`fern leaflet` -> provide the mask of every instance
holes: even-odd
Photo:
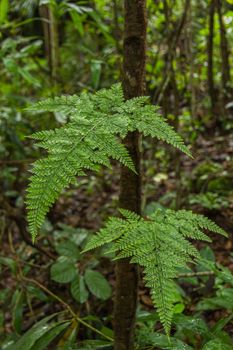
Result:
[[[205,241],[210,241],[209,237],[201,230],[206,229],[226,236],[226,232],[210,220],[201,215],[194,214],[190,211],[181,210],[177,212],[172,210],[163,210],[159,209],[152,213],[148,218],[144,219],[133,213],[121,209],[120,211],[125,219],[115,218],[110,218],[105,227],[100,230],[91,240],[87,245],[84,251],[90,250],[108,243],[112,242],[111,252],[116,252],[116,259],[126,258],[131,258],[131,262],[141,265],[144,269],[144,278],[147,286],[150,288],[152,300],[157,309],[161,321],[167,334],[169,334],[172,320],[176,285],[174,281],[178,273],[178,268],[185,266],[190,262],[199,258],[199,251],[190,243],[188,239],[197,239]]]

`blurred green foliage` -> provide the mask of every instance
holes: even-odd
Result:
[[[21,231],[26,232],[26,226],[21,227],[25,215],[23,202],[30,168],[29,164],[42,155],[29,138],[32,132],[56,127],[64,123],[64,116],[60,113],[29,114],[25,107],[37,100],[58,95],[93,91],[117,83],[121,76],[123,25],[123,2],[102,0],[91,1],[41,0],[0,0],[0,180],[0,237],[1,241],[0,266],[1,283],[0,298],[0,347],[4,349],[91,349],[112,349],[112,342],[103,336],[112,337],[112,308],[110,287],[106,279],[112,283],[113,272],[103,251],[81,256],[80,251],[93,230],[98,229],[103,219],[117,207],[118,178],[115,171],[103,172],[98,176],[91,175],[90,182],[80,178],[80,186],[74,187],[64,195],[59,205],[51,214],[51,222],[46,222],[41,232],[40,246],[53,253],[54,260],[22,240]],[[211,113],[207,72],[208,68],[209,0],[191,0],[191,10],[184,14],[184,2],[167,0],[148,0],[148,38],[146,72],[147,93],[153,102],[161,104],[161,112],[185,137],[187,142],[193,145],[195,160],[189,163],[185,157],[178,161],[176,154],[163,149],[159,142],[154,143],[150,138],[143,138],[143,202],[145,216],[158,207],[193,207],[200,211],[207,211],[210,215],[223,217],[226,226],[232,227],[232,115],[232,79],[228,81],[228,92],[223,91],[222,82],[221,34],[217,12],[214,17],[213,58],[213,72],[216,103],[215,114]],[[203,266],[196,266],[196,272],[211,271],[215,276],[191,276],[180,279],[181,287],[177,292],[177,313],[174,320],[172,337],[170,342],[161,331],[157,313],[143,304],[141,296],[137,319],[136,349],[163,349],[232,350],[232,275],[230,269],[214,261],[214,252],[205,251]],[[43,5],[51,8],[57,27],[58,48],[56,52],[58,63],[56,78],[52,76],[46,48],[49,44],[45,34],[46,25],[50,23],[40,10]],[[232,53],[233,31],[233,0],[222,1],[222,13],[229,50],[229,63],[232,77],[233,58]],[[100,331],[101,335],[86,327],[66,312],[58,301],[39,286],[23,278],[33,278],[72,306],[81,319]],[[185,14],[186,20],[177,40],[178,28]],[[37,333],[39,321],[41,326],[41,332]],[[81,220],[83,229],[77,228]],[[230,257],[226,265],[233,263]],[[84,228],[83,221],[91,231]],[[225,242],[220,242],[223,250]],[[206,288],[211,287],[206,296]]]

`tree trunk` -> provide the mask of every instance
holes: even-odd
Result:
[[[213,117],[215,110],[215,90],[214,85],[213,64],[213,46],[214,28],[214,24],[215,4],[215,0],[211,0],[210,2],[209,9],[209,30],[207,46],[208,62],[208,69],[207,73],[208,79],[208,87],[210,99],[211,107],[211,113]]]
[[[226,94],[228,89],[228,83],[230,80],[230,73],[229,54],[228,43],[227,39],[225,26],[224,21],[222,15],[222,0],[216,0],[217,10],[219,23],[220,29],[220,45],[221,49],[222,65],[222,87],[224,91],[224,94]]]
[[[185,0],[184,9],[182,16],[178,24],[174,34],[171,38],[169,49],[167,56],[168,56],[167,61],[165,66],[165,70],[164,77],[160,85],[156,90],[152,99],[152,102],[157,104],[159,105],[163,99],[165,93],[168,86],[170,82],[171,74],[171,65],[176,55],[176,49],[182,33],[182,31],[185,25],[189,8],[191,0]],[[166,2],[163,4],[165,5],[164,9],[166,12]]]
[[[146,36],[146,0],[125,0],[125,21],[124,36],[123,59],[123,87],[125,99],[129,99],[138,96],[143,95],[145,91],[145,84],[144,80],[145,74]],[[114,312],[115,350],[132,350],[134,347],[134,339],[135,317],[137,302],[138,276],[138,269],[136,265],[130,264],[128,259],[123,259],[117,262],[116,267],[116,292]],[[134,162],[138,174],[135,174],[127,168],[122,165],[121,169],[119,207],[133,211],[140,214],[141,210],[141,187],[140,164],[139,134],[135,132],[127,134],[124,142]]]
[[[194,14],[195,16],[194,10],[194,6],[192,0],[191,1],[190,5],[189,20],[189,29],[188,34],[189,50],[188,48],[189,54],[190,75],[190,91],[191,95],[190,102],[190,106],[191,118],[193,126],[194,126],[194,121],[196,118],[196,97],[195,76],[195,62],[194,45],[195,41],[194,28]]]
[[[43,20],[44,43],[45,47],[45,55],[47,59],[49,65],[51,77],[56,81],[57,79],[58,70],[59,62],[59,56],[58,51],[59,47],[58,38],[58,31],[56,18],[54,13],[54,9],[52,5],[48,4],[44,5],[39,6],[39,13]]]

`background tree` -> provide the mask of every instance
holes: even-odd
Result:
[[[223,88],[226,95],[227,97],[228,93],[229,89],[228,89],[230,81],[230,73],[229,56],[228,41],[226,33],[226,30],[223,18],[222,8],[223,3],[222,0],[216,0],[216,5],[218,16],[220,31],[220,46],[221,50],[222,66],[222,88]]]
[[[214,18],[215,10],[216,0],[212,0],[210,1],[209,12],[209,29],[207,46],[208,58],[208,86],[210,99],[211,111],[212,117],[214,114],[216,103],[216,94],[214,81],[213,66],[213,59],[214,31]]]
[[[0,0],[0,76],[0,238],[1,242],[0,263],[0,348],[18,350],[36,350],[45,348],[98,350],[102,348],[113,349],[114,330],[118,333],[116,346],[133,346],[133,337],[136,349],[167,348],[195,350],[232,349],[232,314],[233,296],[232,287],[231,240],[213,236],[213,244],[201,249],[202,263],[198,263],[193,270],[181,269],[176,279],[179,287],[172,295],[176,311],[172,323],[172,335],[169,343],[159,319],[158,309],[154,309],[148,288],[143,284],[143,278],[138,279],[138,290],[127,287],[126,301],[131,292],[130,310],[115,308],[128,318],[114,324],[114,303],[116,284],[114,266],[109,260],[116,254],[107,246],[81,255],[86,244],[111,216],[116,216],[118,206],[130,206],[134,212],[140,212],[148,225],[151,214],[158,210],[192,209],[213,219],[228,232],[232,233],[232,128],[232,80],[233,0],[218,1],[170,0],[147,1],[147,40],[145,74],[143,79],[143,64],[142,56],[145,28],[143,17],[143,2],[127,0],[125,12],[124,2],[103,0],[90,1],[54,0]],[[86,177],[81,174],[68,190],[63,192],[45,220],[34,246],[29,235],[24,204],[31,168],[30,164],[45,155],[29,136],[36,132],[63,128],[71,119],[62,108],[37,114],[26,109],[37,102],[54,96],[91,93],[92,99],[101,88],[108,88],[121,80],[124,85],[124,93],[129,104],[132,96],[147,94],[153,105],[160,104],[158,113],[179,131],[186,143],[192,146],[193,160],[175,151],[158,140],[154,141],[149,134],[141,139],[137,134],[130,134],[121,145],[129,145],[138,171],[137,176],[113,160],[110,167],[87,170]],[[55,37],[46,41],[45,26],[48,33],[53,22],[40,13],[43,6],[52,10],[56,22]],[[132,266],[132,272],[127,260],[116,263],[119,276],[126,271],[132,278],[133,283],[137,284],[137,269]],[[124,130],[127,117],[123,121],[120,117],[116,125],[105,123],[111,134],[118,128]],[[49,64],[53,56],[44,52],[50,46],[55,48],[54,63]],[[140,25],[124,25],[126,18],[132,23],[131,13]],[[130,192],[135,199],[134,208],[131,200],[127,201],[126,194]],[[56,79],[52,78],[52,66],[56,67]],[[62,167],[59,163],[58,171],[54,173],[54,180]],[[128,80],[127,69],[134,79]],[[137,159],[141,151],[141,165]],[[93,140],[89,139],[89,145],[93,146]],[[114,152],[116,158],[122,152]],[[130,178],[132,186],[126,186]],[[122,266],[128,267],[122,273]],[[126,323],[128,327],[120,332]],[[99,107],[91,115],[92,119]],[[91,132],[92,139],[97,135]],[[123,31],[127,32],[124,40]]]

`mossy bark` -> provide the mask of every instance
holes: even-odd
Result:
[[[146,0],[125,0],[125,21],[123,55],[123,87],[125,99],[128,99],[145,94],[145,80],[146,36],[146,29],[147,25],[146,18]],[[122,259],[116,263],[116,292],[114,314],[115,350],[132,350],[134,347],[134,339],[135,317],[137,302],[138,278],[138,267],[130,263],[128,259]],[[121,169],[119,207],[133,211],[139,214],[141,213],[141,186],[140,163],[140,146],[139,148],[140,136],[136,131],[127,135],[124,142],[134,162],[137,173],[137,175],[122,165]]]

